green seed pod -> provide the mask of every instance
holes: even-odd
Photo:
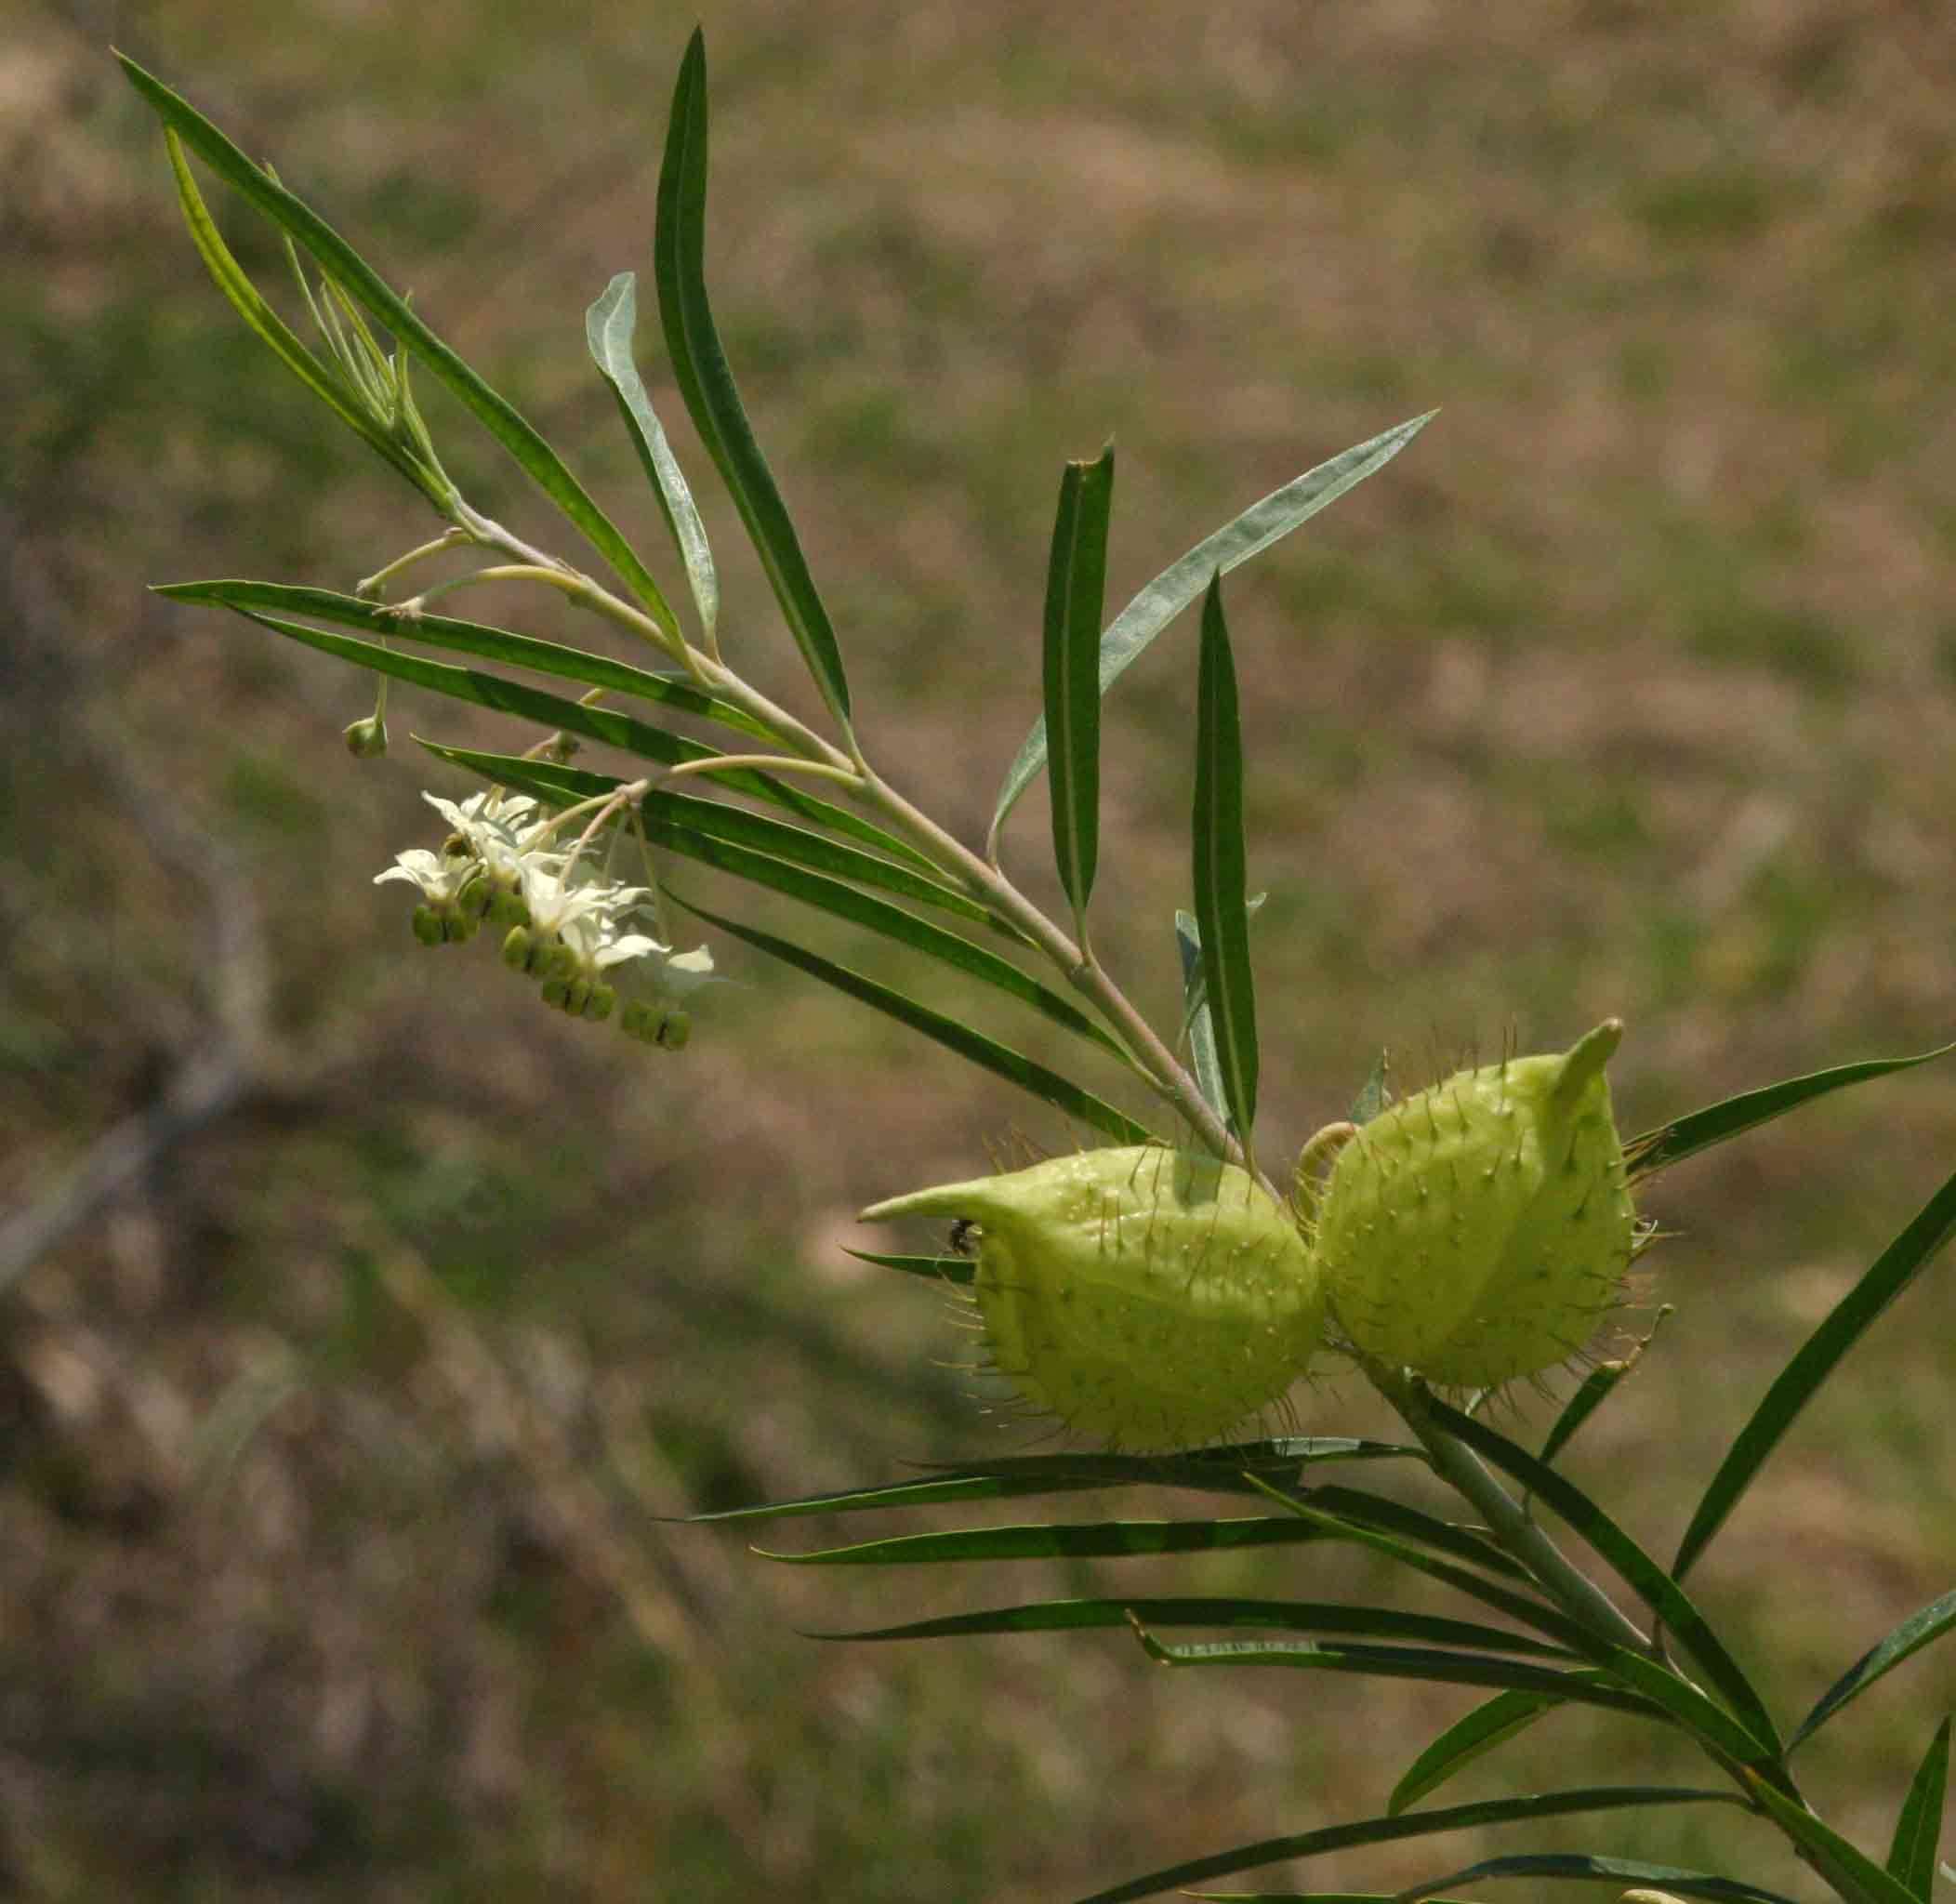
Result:
[[[1323,1314],[1317,1273],[1289,1214],[1240,1168],[1157,1145],[1084,1152],[995,1178],[931,1189],[878,1204],[862,1213],[868,1222],[912,1214],[948,1216],[979,1226],[974,1291],[997,1368],[1072,1428],[1121,1447],[1151,1448],[1201,1445],[1222,1437],[1259,1410],[1278,1405],[1318,1345]]]
[[[1394,1105],[1349,1135],[1321,1191],[1300,1182],[1300,1200],[1330,1305],[1353,1343],[1367,1355],[1447,1387],[1487,1388],[1549,1367],[1579,1352],[1618,1301],[1635,1244],[1635,1221],[1604,1068],[1621,1037],[1621,1022],[1610,1019],[1566,1053],[1519,1058],[1462,1072]]]

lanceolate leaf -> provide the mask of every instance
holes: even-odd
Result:
[[[1725,1520],[1776,1446],[1817,1389],[1887,1306],[1908,1288],[1956,1230],[1956,1175],[1952,1175],[1821,1324],[1781,1371],[1734,1443],[1705,1492],[1681,1542],[1672,1573],[1681,1580]]]
[[[1228,1109],[1223,1093],[1213,1022],[1207,1000],[1207,978],[1201,952],[1200,929],[1193,915],[1178,909],[1175,916],[1176,933],[1184,987],[1184,1020],[1189,1039],[1192,1068],[1200,1093],[1219,1117],[1227,1118]]]
[[[845,1251],[858,1261],[933,1280],[958,1285],[970,1285],[975,1278],[975,1263],[969,1259],[957,1256],[939,1256],[863,1251],[851,1249]]]
[[[1521,1483],[1559,1515],[1620,1574],[1697,1660],[1754,1739],[1758,1754],[1769,1754],[1778,1748],[1778,1734],[1762,1699],[1684,1590],[1583,1491],[1503,1435],[1429,1395],[1421,1402],[1440,1425]]]
[[[1276,1667],[1468,1686],[1516,1688],[1572,1700],[1639,1710],[1633,1702],[1585,1676],[1492,1656],[1423,1647],[1382,1646],[1364,1643],[1302,1641],[1217,1641],[1171,1646],[1155,1639],[1143,1626],[1136,1629],[1150,1657],[1161,1664],[1197,1667]]]
[[[1753,1789],[1759,1804],[1806,1855],[1808,1860],[1844,1897],[1859,1898],[1862,1904],[1914,1904],[1913,1895],[1905,1885],[1795,1799],[1764,1781],[1755,1781]]]
[[[1335,1527],[1289,1515],[1224,1520],[1116,1521],[977,1527],[904,1536],[800,1554],[775,1554],[770,1557],[805,1564],[888,1566],[1047,1557],[1116,1557],[1233,1550],[1237,1548],[1308,1544],[1341,1537]]]
[[[170,128],[215,171],[305,249],[448,389],[506,449],[613,567],[662,625],[672,626],[672,615],[655,583],[631,547],[535,429],[440,338],[350,245],[306,205],[250,161],[222,132],[175,92],[126,56],[117,54],[127,78]]]
[[[653,842],[874,931],[1012,998],[1127,1064],[1132,1062],[1115,1039],[1076,1007],[1004,958],[956,933],[838,880],[745,845],[698,831],[670,818],[669,812],[648,803],[643,818]]]
[[[156,586],[152,592],[179,602],[307,615],[415,644],[468,654],[672,707],[747,734],[772,741],[768,729],[735,705],[684,680],[629,666],[604,655],[471,621],[427,612],[403,616],[380,604],[328,589],[262,582],[226,579]]]
[[[655,791],[646,795],[645,810],[668,813],[691,828],[721,839],[745,842],[782,858],[934,906],[965,919],[990,924],[1009,936],[1016,936],[979,905],[950,886],[820,833],[723,802],[687,795]],[[600,774],[549,760],[452,747],[417,737],[417,743],[432,755],[558,807],[615,791],[623,782],[618,775]],[[889,852],[903,844],[871,827],[859,831],[855,816],[839,808],[813,815],[819,822]]]
[[[1558,1879],[1658,1889],[1676,1896],[1714,1900],[1716,1904],[1795,1904],[1795,1900],[1740,1880],[1678,1868],[1581,1853],[1537,1853],[1494,1858],[1397,1893],[1392,1904],[1413,1904],[1458,1885],[1502,1878]],[[1274,1897],[1265,1904],[1282,1904]]]
[[[1143,588],[1107,628],[1100,642],[1098,679],[1102,695],[1176,616],[1200,595],[1218,571],[1226,574],[1277,540],[1388,462],[1436,413],[1429,411],[1319,465],[1264,497],[1196,545]],[[998,835],[1013,805],[1045,765],[1048,750],[1047,724],[1041,719],[1023,743],[1001,788],[991,826],[987,850],[995,853]]]
[[[1249,945],[1242,787],[1242,758],[1236,678],[1222,611],[1219,573],[1212,580],[1203,613],[1196,729],[1196,784],[1192,828],[1194,896],[1222,1089],[1238,1140],[1249,1151],[1258,1088],[1257,1025]]]
[[[1540,1457],[1543,1462],[1552,1464],[1578,1430],[1612,1392],[1632,1365],[1626,1361],[1609,1361],[1593,1367],[1558,1416],[1543,1444]]]
[[[1793,1735],[1789,1749],[1803,1742],[1844,1707],[1886,1673],[1956,1626],[1956,1590],[1952,1590],[1911,1615],[1870,1650],[1822,1697]]]
[[[690,489],[645,390],[631,350],[636,320],[636,275],[629,271],[617,274],[587,311],[587,339],[593,358],[611,388],[689,579],[706,644],[714,647],[719,602],[717,573],[707,535]]]
[[[1289,1859],[1305,1858],[1328,1852],[1449,1831],[1620,1809],[1661,1807],[1701,1803],[1742,1805],[1747,1802],[1734,1791],[1633,1786],[1579,1789],[1467,1804],[1431,1811],[1349,1822],[1293,1835],[1272,1838],[1161,1870],[1093,1894],[1078,1904],[1122,1904],[1164,1891]]]
[[[617,712],[533,689],[497,676],[430,660],[248,609],[236,611],[265,628],[336,657],[450,697],[598,741],[662,765],[713,758],[718,751]],[[815,799],[767,774],[741,767],[717,776],[722,787],[760,798],[826,826],[879,846],[892,844],[889,836],[842,809]]]
[[[1347,1513],[1329,1514],[1312,1503],[1327,1493],[1346,1494],[1349,1490],[1316,1489],[1301,1496],[1251,1475],[1257,1490],[1276,1501],[1302,1518],[1325,1529],[1327,1537],[1364,1546],[1411,1570],[1442,1582],[1579,1651],[1588,1652],[1593,1644],[1584,1629],[1559,1610],[1467,1567],[1435,1556],[1412,1541],[1368,1525]]]
[[[1924,1904],[1931,1899],[1936,1871],[1942,1813],[1948,1783],[1951,1723],[1947,1715],[1936,1733],[1912,1781],[1899,1814],[1885,1869]]]
[[[1126,1628],[1136,1618],[1150,1627],[1246,1627],[1262,1630],[1348,1634],[1568,1659],[1562,1648],[1474,1623],[1367,1606],[1226,1597],[1072,1599],[1043,1602],[951,1616],[885,1628],[812,1635],[835,1640],[891,1641],[1024,1633]]]
[[[1286,1437],[1274,1441],[1169,1456],[1086,1453],[1023,1456],[881,1486],[821,1494],[694,1516],[694,1521],[755,1521],[790,1516],[897,1508],[947,1501],[1014,1498],[1132,1486],[1169,1487],[1201,1492],[1240,1495],[1262,1491],[1249,1476],[1259,1471],[1290,1483],[1308,1466],[1351,1461],[1422,1459],[1416,1447],[1349,1437]]]
[[[1923,1064],[1956,1051],[1956,1042],[1914,1056],[1856,1063],[1804,1076],[1731,1098],[1639,1135],[1624,1146],[1630,1179],[1647,1176],[1705,1148],[1722,1143],[1835,1091]]]
[[[1478,1758],[1502,1745],[1564,1702],[1561,1699],[1535,1691],[1501,1690],[1453,1724],[1425,1748],[1397,1781],[1388,1802],[1388,1816],[1396,1816],[1430,1793]]]
[[[695,28],[678,75],[658,187],[654,258],[661,322],[679,386],[689,415],[730,492],[811,674],[839,721],[850,724],[850,698],[839,645],[780,492],[750,428],[708,304],[704,268],[708,120],[704,38]]]
[[[673,896],[688,911],[734,937],[773,956],[921,1033],[1122,1145],[1151,1142],[1149,1131],[1081,1087],[965,1025],[802,947]]]
[[[1050,780],[1053,845],[1060,885],[1082,921],[1094,880],[1097,858],[1100,732],[1097,668],[1115,455],[1111,443],[1096,463],[1069,463],[1063,476],[1050,557],[1045,604],[1043,659],[1045,721],[1053,749]]]
[[[225,243],[200,193],[176,132],[165,127],[165,143],[190,233],[214,281],[245,323],[323,403],[418,489],[421,483],[404,454],[349,398],[335,377],[261,296]]]

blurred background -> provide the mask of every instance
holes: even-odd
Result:
[[[368,694],[335,663],[144,594],[146,582],[232,574],[345,587],[433,531],[418,500],[334,423],[231,318],[181,231],[157,128],[108,59],[112,40],[269,159],[541,428],[655,560],[665,542],[583,340],[582,311],[615,270],[650,271],[654,178],[690,10],[625,5],[30,4],[0,43],[0,1889],[33,1899],[1062,1898],[1170,1859],[1377,1811],[1412,1754],[1471,1695],[1287,1675],[1160,1675],[1114,1636],[875,1649],[798,1636],[1053,1592],[1412,1594],[1352,1555],[1014,1567],[980,1579],[790,1571],[663,1516],[845,1485],[1019,1444],[974,1406],[938,1295],[844,1256],[863,1203],[1069,1134],[956,1060],[733,945],[679,1057],[541,1012],[482,945],[424,952],[377,869],[438,835],[411,731],[497,747],[531,736],[403,693],[384,763],[350,761],[337,735]],[[1285,1153],[1345,1106],[1382,1046],[1414,1087],[1465,1051],[1557,1046],[1610,1012],[1631,1025],[1613,1077],[1626,1130],[1779,1077],[1956,1036],[1955,31],[1928,0],[1229,7],[705,0],[714,115],[708,271],[730,353],[841,634],[868,747],[891,777],[973,839],[1037,702],[1038,604],[1060,463],[1119,440],[1112,604],[1256,496],[1410,414],[1446,407],[1397,462],[1235,578],[1264,1036],[1263,1143]],[[1771,1373],[1956,1164],[1956,1066],[1852,1093],[1659,1180],[1653,1289],[1679,1313],[1568,1462],[1661,1554]],[[1950,1263],[1880,1325],[1778,1455],[1694,1579],[1791,1717],[1956,1568]],[[1180,1012],[1170,915],[1184,894],[1194,621],[1164,639],[1108,702],[1098,941],[1158,1024]],[[1947,1646],[1892,1677],[1805,1754],[1829,1815],[1875,1851],[1956,1678]],[[717,532],[731,654],[797,708],[813,696],[690,433],[649,320],[641,363]],[[1565,1712],[1460,1781],[1456,1795],[1699,1773],[1653,1731]],[[1584,1844],[1805,1888],[1767,1835],[1723,1811],[1502,1838],[1510,1850]],[[476,504],[576,554],[466,416],[428,398],[442,453]],[[1492,1847],[1452,1839],[1314,1863],[1311,1887],[1391,1888]],[[892,978],[881,949],[696,878],[702,896]],[[270,232],[205,180],[231,243],[271,288],[284,284]],[[1309,1429],[1384,1431],[1355,1383],[1301,1396]],[[460,610],[589,642],[546,601],[473,595]],[[1044,806],[1022,806],[1010,863],[1047,895]],[[762,1544],[822,1545],[850,1530],[816,1521]]]

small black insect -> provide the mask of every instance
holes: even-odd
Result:
[[[983,1235],[980,1227],[972,1219],[958,1218],[952,1224],[947,1240],[947,1248],[950,1253],[962,1257],[973,1256]]]

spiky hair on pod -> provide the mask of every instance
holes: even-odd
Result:
[[[971,1285],[995,1369],[1070,1429],[1118,1448],[1149,1451],[1214,1443],[1265,1408],[1278,1408],[1321,1342],[1323,1308],[1316,1272],[1289,1211],[1241,1168],[1162,1145],[1090,1150],[985,1179],[933,1187],[878,1203],[863,1212],[865,1222],[929,1215],[975,1224],[977,1263]]]
[[[1609,1019],[1564,1053],[1517,1057],[1460,1072],[1394,1104],[1361,1127],[1331,1127],[1307,1146],[1299,1167],[1296,1206],[1336,1324],[1364,1355],[1447,1388],[1494,1388],[1581,1355],[1606,1315],[1622,1303],[1628,1269],[1642,1244],[1604,1068],[1622,1038],[1621,1021]],[[1337,1157],[1322,1184],[1311,1173],[1334,1146]]]

